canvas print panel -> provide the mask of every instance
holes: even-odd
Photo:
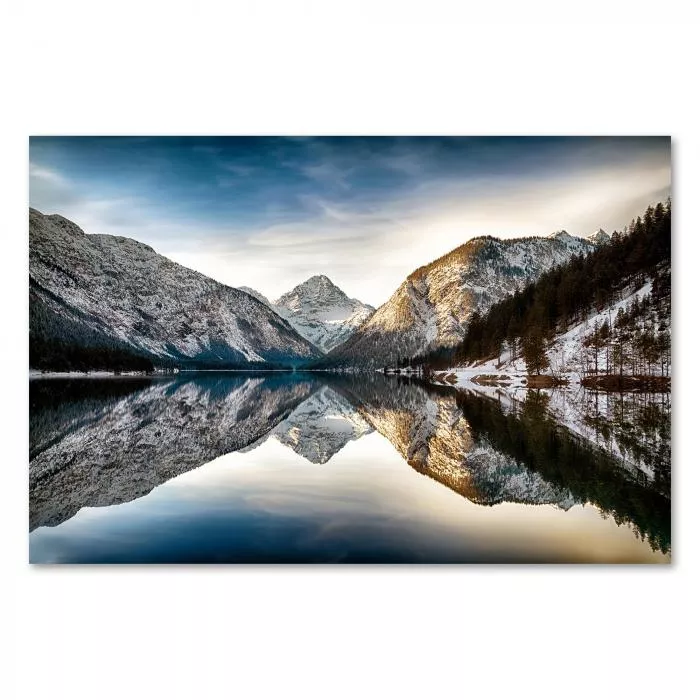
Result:
[[[667,137],[131,137],[34,137],[30,139],[29,280],[29,390],[30,394],[29,559],[34,563],[669,563],[671,558],[671,146]]]

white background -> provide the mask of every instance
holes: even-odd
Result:
[[[0,675],[10,698],[373,697],[678,698],[697,696],[697,643],[698,459],[692,441],[696,426],[692,367],[697,329],[698,193],[698,27],[696,11],[683,10],[684,2],[523,2],[369,1],[141,2],[5,2],[0,19],[2,222],[2,368],[3,519],[1,661],[11,667]],[[28,567],[27,562],[27,138],[29,134],[135,134],[672,134],[674,154],[674,564],[669,567],[199,567]]]

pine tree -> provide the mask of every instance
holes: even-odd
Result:
[[[517,339],[518,335],[517,328],[517,323],[514,317],[511,316],[508,323],[507,332],[506,336],[507,340],[508,347],[510,348],[510,358],[513,362],[517,349]]]
[[[538,375],[549,367],[549,362],[545,350],[544,342],[542,333],[540,329],[532,329],[528,335],[523,340],[523,356],[529,373]]]

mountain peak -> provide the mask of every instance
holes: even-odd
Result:
[[[342,292],[326,275],[321,274],[319,275],[315,275],[309,278],[304,282],[298,285],[294,289],[303,289],[324,290],[336,289]]]
[[[573,238],[567,231],[563,229],[549,234],[548,238],[555,239],[569,239]]]
[[[309,340],[325,353],[345,341],[360,324],[373,312],[374,308],[355,299],[350,298],[325,275],[319,274],[311,277],[282,296],[272,304],[272,308],[281,316],[286,319],[301,336]]]
[[[473,312],[485,313],[492,304],[521,289],[525,284],[536,279],[545,271],[568,260],[572,255],[589,252],[594,246],[591,242],[572,236],[567,231],[557,231],[546,238],[537,236],[508,239],[489,237],[473,239],[409,275],[388,301],[379,308],[355,333],[345,344],[332,351],[328,365],[378,368],[396,362],[396,357],[414,357],[437,347],[454,347],[461,343]]]
[[[601,244],[609,241],[611,237],[608,233],[601,228],[600,228],[585,238],[589,241],[596,244]]]
[[[348,300],[348,296],[326,276],[327,275],[314,275],[296,286],[290,291],[280,297],[275,303],[276,305],[291,306],[297,306],[300,300],[314,300],[322,302],[332,302],[336,303]]]

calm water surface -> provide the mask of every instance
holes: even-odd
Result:
[[[379,375],[201,373],[174,378],[40,379],[30,381],[30,561],[34,563],[320,562],[669,562],[671,541],[670,466],[670,401],[666,398],[519,391],[508,394],[492,387],[466,392]]]

